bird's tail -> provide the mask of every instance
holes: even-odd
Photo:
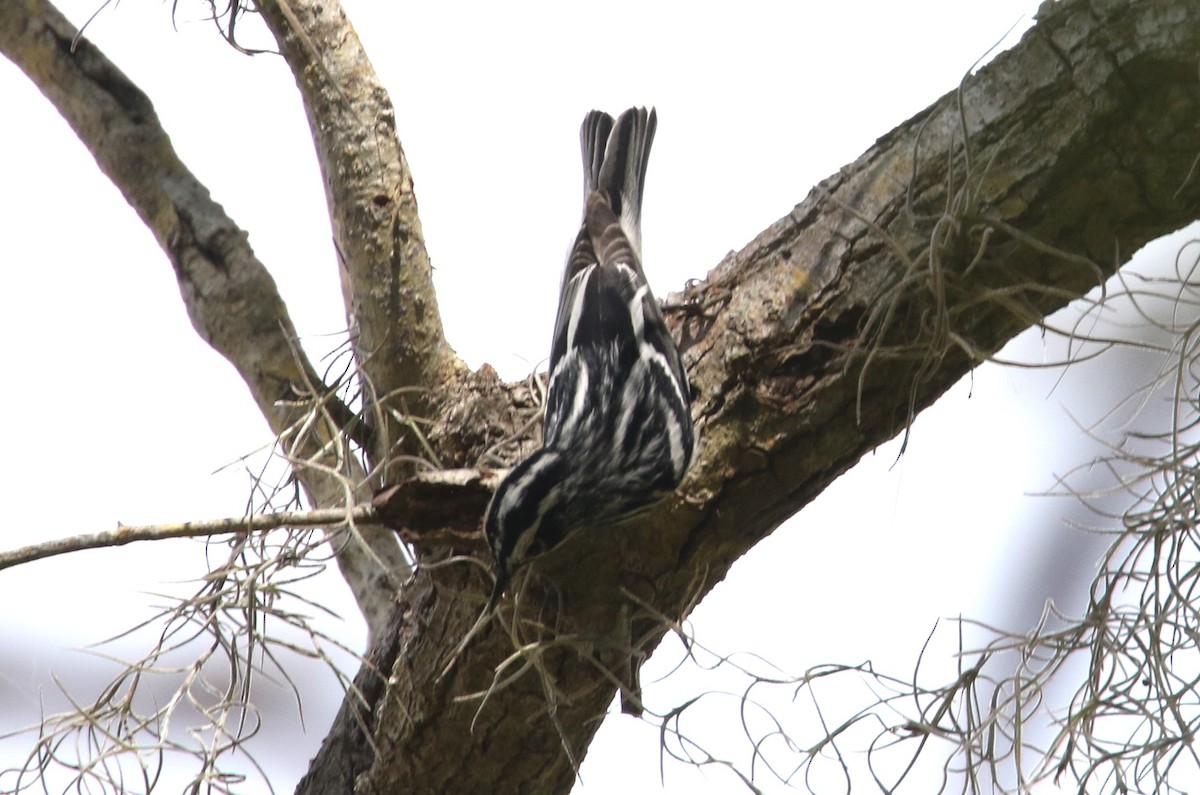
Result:
[[[590,193],[598,189],[607,143],[614,124],[613,116],[603,111],[593,110],[586,115],[580,131],[581,149],[583,154],[584,176],[584,206]]]
[[[606,113],[594,110],[587,115],[580,131],[585,173],[585,219],[587,212],[588,196],[598,191],[605,197],[639,260],[641,256],[640,217],[646,170],[657,121],[654,109],[632,108],[623,112],[615,121]]]

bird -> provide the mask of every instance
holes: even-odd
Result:
[[[679,485],[693,460],[695,437],[690,408],[692,394],[683,363],[642,268],[641,210],[648,159],[657,124],[655,109],[631,108],[616,117],[595,109],[586,115],[580,133],[584,172],[584,214],[563,274],[549,361],[549,378],[544,408],[542,447],[514,466],[497,487],[484,517],[484,532],[494,558],[495,582],[487,610],[495,609],[514,571],[575,533],[602,528],[646,511]]]

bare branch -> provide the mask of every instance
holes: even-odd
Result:
[[[65,537],[0,553],[0,570],[42,559],[82,550],[121,546],[134,542],[259,532],[282,528],[327,528],[332,531],[348,526],[377,524],[393,528],[415,543],[425,546],[470,545],[478,532],[476,521],[495,487],[498,472],[483,473],[477,470],[441,470],[424,473],[381,492],[368,504],[304,511],[284,511],[245,516],[149,525],[121,525],[115,530]]]
[[[246,236],[180,160],[158,120],[150,99],[45,0],[9,4],[0,16],[0,50],[23,70],[63,115],[100,166],[142,218],[170,259],[191,321],[198,333],[240,372],[272,430],[281,437],[304,424],[307,411],[329,399],[329,392],[297,343],[297,333],[270,274],[251,249]],[[353,456],[329,449],[328,441],[342,437],[341,428],[326,409],[319,427],[299,438],[290,455],[313,464],[296,471],[314,505],[331,507],[365,501],[369,497],[364,470]],[[363,536],[365,544],[340,545],[338,562],[372,628],[381,624],[390,608],[393,576],[407,571],[407,564],[393,532],[371,530]]]
[[[140,526],[119,526],[114,530],[61,538],[0,553],[0,570],[41,559],[84,550],[121,546],[134,542],[186,537],[201,537],[271,530],[286,527],[335,527],[349,522],[370,523],[375,519],[375,508],[369,504],[347,509],[323,509],[311,511],[290,511],[258,515]]]
[[[457,375],[462,366],[444,337],[409,168],[397,136],[393,107],[340,3],[323,0],[268,0],[257,5],[297,80],[315,144],[342,269],[346,308],[359,363],[371,391],[372,420],[379,433],[370,455],[381,468],[376,486],[402,479],[408,471],[402,458],[389,455],[401,440],[397,453],[419,454],[418,443],[390,414],[397,407],[406,415],[427,416],[436,398],[435,388]],[[381,396],[397,396],[394,403]]]

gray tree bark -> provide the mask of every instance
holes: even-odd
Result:
[[[1190,0],[1065,0],[1043,6],[1037,24],[1019,43],[820,185],[789,213],[676,297],[669,312],[698,395],[693,408],[703,439],[697,463],[678,493],[650,514],[611,533],[576,538],[538,564],[513,618],[513,605],[473,640],[442,677],[481,606],[489,583],[477,565],[421,566],[395,591],[402,562],[389,534],[374,530],[367,543],[388,565],[343,564],[373,627],[374,646],[357,682],[298,793],[566,792],[630,660],[635,664],[752,547],[870,450],[904,430],[915,415],[1004,342],[1103,280],[1129,252],[1195,218],[1199,207],[1200,100],[1196,63],[1200,32]],[[537,443],[526,428],[534,405],[524,386],[501,384],[489,369],[468,373],[443,340],[408,173],[388,102],[345,16],[333,0],[263,0],[258,5],[296,76],[314,133],[345,276],[347,306],[373,408],[363,469],[346,456],[330,483],[298,466],[314,505],[335,506],[362,499],[370,483],[396,483],[408,473],[388,461],[415,448],[396,412],[430,420],[428,441],[445,466],[475,468],[495,438],[517,436],[511,457]],[[273,428],[285,431],[299,419],[280,407],[279,396],[321,388],[312,368],[289,342],[294,335],[270,277],[239,231],[175,157],[147,99],[86,43],[71,50],[72,32],[48,4],[33,0],[0,11],[0,48],[44,90],[153,230],[174,266],[196,329],[238,368]],[[469,474],[428,494],[402,488],[378,495],[380,510],[427,564],[464,552],[487,559],[476,533],[491,480]],[[517,645],[535,642],[519,659],[537,663],[481,700],[465,697],[486,690]],[[331,409],[329,431],[354,435],[355,419]]]

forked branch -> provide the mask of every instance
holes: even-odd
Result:
[[[364,470],[342,441],[343,431],[323,407],[328,391],[298,343],[296,330],[269,272],[250,247],[247,236],[181,161],[162,127],[149,98],[45,0],[7,4],[0,18],[0,50],[27,74],[63,116],[155,236],[172,265],[192,324],[200,335],[238,370],[275,435],[282,437],[304,426],[315,402],[322,405],[320,426],[294,441],[290,456],[313,463],[295,472],[314,506],[335,507],[369,499]],[[363,536],[366,544],[341,545],[338,562],[371,626],[384,622],[392,593],[385,583],[407,566],[393,532],[373,529]],[[380,573],[380,560],[389,570]]]

